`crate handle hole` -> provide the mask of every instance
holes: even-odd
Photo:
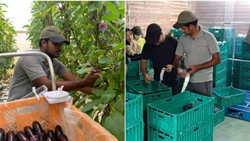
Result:
[[[171,99],[167,99],[166,102],[173,100]]]
[[[193,130],[195,131],[199,129],[200,128],[198,127]]]
[[[203,100],[198,98],[197,99],[198,101],[203,102]]]
[[[164,140],[164,137],[163,137],[159,135],[158,136],[158,137]]]

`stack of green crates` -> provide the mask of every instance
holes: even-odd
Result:
[[[192,141],[190,140],[197,141],[213,141],[214,113],[214,99],[210,97],[203,96],[198,94],[192,93],[190,91],[186,91],[180,94],[167,98],[163,99],[160,101],[154,103],[148,104],[147,109],[148,127],[147,125],[148,131],[148,140],[151,141]],[[185,111],[183,107],[191,103],[195,106]]]
[[[241,89],[250,90],[250,62],[240,62],[240,70],[239,87]],[[246,43],[244,41],[242,42],[241,53],[241,59],[244,60],[250,60],[250,46]]]
[[[228,41],[228,58],[232,58],[233,56],[234,41],[235,33],[235,28],[229,27],[211,27],[210,29],[209,27],[209,32],[210,32],[214,35],[218,42],[219,41]],[[227,66],[227,86],[230,86],[233,80],[232,75],[233,62],[229,60],[227,60],[228,65]]]
[[[139,95],[142,95],[143,101],[143,119],[145,124],[147,124],[147,120],[146,116],[147,114],[146,112],[147,104],[151,103],[156,102],[165,98],[172,96],[172,92],[171,87],[169,87],[157,81],[153,80],[151,80],[149,84],[147,83],[143,80],[139,80],[137,81],[127,81],[126,84],[126,91],[132,93]],[[147,129],[148,128],[144,128],[144,137],[147,141]],[[146,127],[146,125],[144,126]]]
[[[244,40],[246,36],[241,34],[239,34],[236,36],[235,51],[235,59],[241,59],[242,49],[242,45],[243,47]],[[241,67],[240,63],[242,62],[238,61],[234,61],[233,64],[233,85],[235,88],[239,88],[240,72],[240,65]]]
[[[140,60],[136,61],[130,61],[127,65],[128,70],[126,76],[126,80],[129,81],[138,80],[142,80],[143,78],[143,77],[140,66]],[[147,66],[147,73],[149,72],[150,66],[150,61],[148,61]]]
[[[143,105],[142,97],[141,95],[137,95],[130,93],[127,92],[126,95],[126,140],[129,141],[143,141],[144,139],[144,131],[143,114],[142,104]]]
[[[228,60],[227,62],[228,56],[227,57],[228,53],[228,41],[224,41],[222,42],[218,42],[218,45],[220,49],[221,61],[221,63],[213,67],[213,87],[226,87],[227,83],[227,74],[228,70],[227,72]]]

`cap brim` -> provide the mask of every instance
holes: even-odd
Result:
[[[152,37],[145,36],[147,37],[145,37],[146,43],[150,44],[154,44],[158,42],[160,38],[160,36],[152,38]]]
[[[57,43],[62,43],[62,42],[68,45],[71,43],[62,37],[51,37],[49,38],[52,42]]]
[[[179,23],[177,22],[172,26],[176,29],[178,29],[183,27],[184,25],[184,23]]]

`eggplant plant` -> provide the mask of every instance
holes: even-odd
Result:
[[[32,48],[38,48],[39,39],[39,35],[44,27],[52,25],[56,26],[60,28],[65,38],[71,42],[69,46],[63,46],[63,50],[61,55],[58,59],[75,75],[82,78],[92,69],[98,70],[100,74],[100,77],[95,84],[98,88],[92,91],[92,95],[76,92],[72,92],[71,95],[74,99],[73,104],[83,112],[88,114],[93,119],[98,122],[115,136],[120,141],[124,140],[124,46],[125,40],[124,36],[125,16],[125,1],[40,1],[34,1],[32,5],[32,17],[30,25],[24,25],[27,29],[28,38],[31,42]]]

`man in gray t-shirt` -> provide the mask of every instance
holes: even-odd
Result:
[[[94,74],[94,72],[90,72],[84,79],[79,79],[70,72],[68,70],[63,64],[56,59],[60,55],[63,43],[69,45],[70,42],[63,37],[61,32],[59,28],[53,26],[49,26],[44,28],[40,35],[39,46],[39,50],[31,50],[33,51],[46,53],[52,60],[55,73],[65,81],[56,81],[56,87],[64,86],[64,91],[70,91],[79,89],[85,92],[90,93],[96,80],[97,80],[99,76]],[[19,58],[17,62],[14,70],[13,79],[11,83],[9,94],[8,101],[12,101],[23,97],[32,91],[32,86],[37,88],[44,85],[49,89],[47,90],[52,90],[52,82],[50,76],[49,66],[47,60],[40,56],[25,56]]]
[[[213,66],[219,64],[221,60],[218,46],[217,41],[213,35],[209,32],[204,30],[199,26],[197,26],[198,20],[195,15],[190,11],[184,11],[179,14],[177,22],[172,26],[177,29],[181,27],[183,34],[180,38],[177,46],[175,59],[174,64],[177,67],[179,67],[183,56],[185,53],[185,67],[192,69],[188,72],[190,75],[190,81],[186,89],[199,94],[208,96],[212,96],[212,88],[213,74],[212,76],[213,70]],[[178,72],[178,75],[184,79],[186,75],[186,72]]]

